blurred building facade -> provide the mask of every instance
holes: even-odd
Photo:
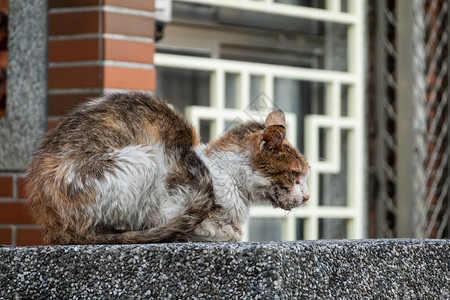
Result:
[[[271,108],[282,108],[287,114],[288,138],[308,157],[313,169],[309,182],[311,198],[305,206],[287,213],[265,204],[252,207],[250,220],[245,227],[245,240],[253,241],[382,237],[449,237],[448,148],[448,77],[447,2],[442,0],[416,0],[412,2],[399,0],[254,0],[212,0],[134,1],[98,0],[66,1],[48,0],[48,92],[45,116],[48,129],[63,114],[86,99],[111,91],[136,89],[151,91],[167,100],[196,126],[204,143],[215,138],[233,125],[251,118],[261,119]],[[0,243],[22,245],[41,243],[39,229],[28,215],[26,207],[22,164],[14,168],[4,167],[0,160]],[[12,123],[11,104],[6,97],[5,105],[0,103],[0,121]]]

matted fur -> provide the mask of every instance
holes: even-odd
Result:
[[[254,202],[269,201],[274,205],[288,210],[303,204],[309,197],[305,181],[310,171],[305,159],[285,138],[284,114],[280,111],[271,113],[264,124],[253,122],[240,125],[210,145],[201,145],[193,127],[162,101],[147,93],[135,92],[111,94],[81,105],[61,119],[56,126],[45,135],[37,152],[28,167],[27,183],[28,191],[28,203],[37,222],[43,226],[46,240],[52,243],[66,244],[73,243],[137,243],[187,241],[238,241],[241,237],[240,228],[247,218],[249,207]]]

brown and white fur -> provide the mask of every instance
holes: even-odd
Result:
[[[310,169],[303,155],[286,140],[284,113],[276,110],[267,117],[264,124],[256,122],[245,123],[228,132],[216,141],[207,145],[200,144],[198,136],[192,126],[160,100],[146,93],[136,92],[108,95],[80,106],[61,119],[59,123],[45,135],[35,156],[28,167],[28,203],[37,222],[43,226],[45,238],[48,242],[62,244],[79,243],[83,244],[104,243],[140,243],[186,241],[239,241],[242,234],[240,228],[248,217],[250,204],[261,202],[270,202],[276,207],[290,210],[301,205],[309,199],[306,181]]]

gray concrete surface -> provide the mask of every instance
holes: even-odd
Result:
[[[9,2],[8,45],[8,53],[6,117],[0,118],[0,171],[22,171],[36,148],[41,136],[45,133],[46,123],[47,77],[47,0],[14,0]]]
[[[401,299],[450,299],[450,240],[394,240],[331,241],[264,243],[196,243],[174,244],[70,246],[0,247],[0,299],[163,299]]]

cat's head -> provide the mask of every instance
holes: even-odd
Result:
[[[307,178],[310,172],[310,168],[304,156],[292,145],[286,140],[286,130],[285,115],[283,111],[279,110],[270,113],[265,120],[265,127],[263,131],[258,132],[254,140],[253,152],[251,157],[253,167],[272,183],[268,195],[270,200],[275,207],[279,207],[286,210],[290,210],[303,204],[310,198],[307,183]]]

